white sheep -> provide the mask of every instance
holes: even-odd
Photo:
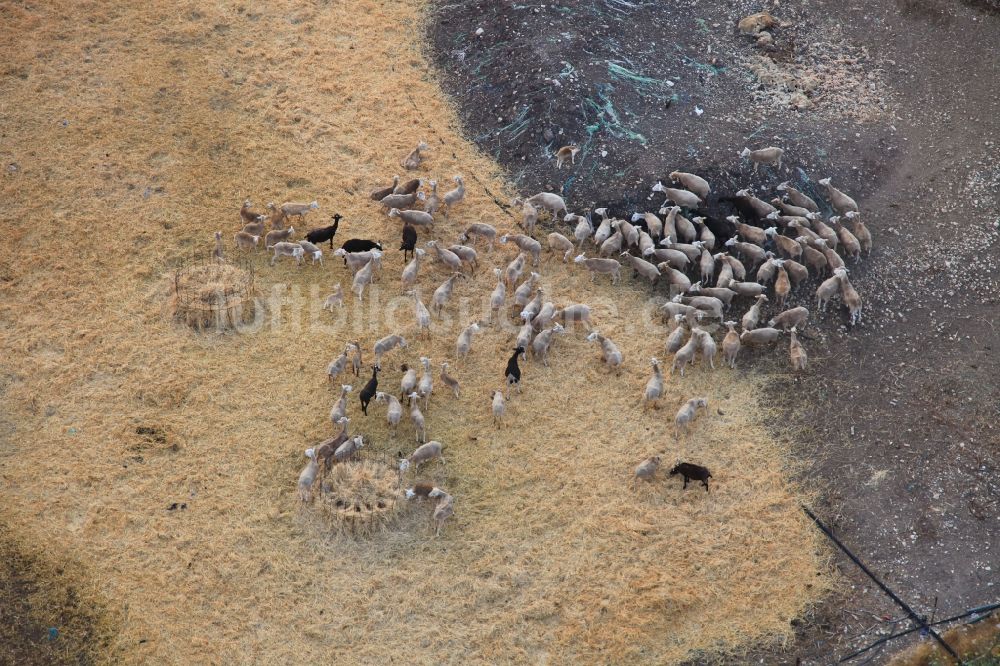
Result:
[[[558,253],[563,253],[563,263],[566,263],[574,251],[575,247],[573,243],[561,233],[556,232],[552,232],[547,235],[548,247],[551,252]]]
[[[432,294],[432,307],[440,319],[443,308],[453,293],[454,283],[456,279],[461,278],[466,279],[465,275],[460,272],[456,272],[442,283]]]
[[[452,390],[455,398],[460,398],[460,385],[458,381],[448,373],[449,364],[446,362],[441,363],[441,370],[440,377],[443,384]]]
[[[523,234],[505,234],[499,238],[500,243],[504,244],[511,242],[523,252],[531,255],[532,259],[532,266],[538,266],[540,259],[540,255],[542,248],[541,244],[535,239]]]
[[[272,245],[270,249],[273,249],[274,255],[270,261],[270,265],[274,265],[275,261],[281,257],[286,256],[291,257],[296,260],[297,264],[301,265],[304,255],[304,251],[302,247],[296,243],[280,241]]]
[[[536,359],[540,359],[544,366],[548,367],[548,355],[555,335],[564,332],[564,328],[560,323],[555,323],[551,328],[541,331],[534,339],[531,343],[532,350]]]
[[[245,231],[238,231],[234,236],[235,245],[238,249],[257,250],[260,238],[259,234],[255,235]]]
[[[690,337],[686,343],[675,353],[671,367],[670,374],[672,375],[673,371],[679,369],[682,377],[684,377],[685,367],[694,360],[699,344],[698,328],[692,328]]]
[[[407,265],[402,272],[401,276],[402,284],[406,287],[411,286],[416,283],[420,262],[426,253],[423,249],[417,247],[414,251],[414,257]]]
[[[426,333],[428,337],[430,336],[431,316],[429,310],[422,302],[419,296],[419,291],[413,289],[415,318],[417,324],[418,330],[421,334]]]
[[[343,307],[343,292],[340,283],[337,283],[334,288],[333,292],[327,296],[323,304],[322,309],[332,311],[334,307]]]
[[[319,467],[317,456],[314,448],[310,448],[305,451],[306,458],[309,458],[309,463],[304,467],[299,476],[297,484],[300,500],[308,503],[311,499],[311,489],[315,481]]]
[[[652,188],[652,192],[659,192],[663,193],[668,201],[671,201],[684,208],[696,209],[702,204],[702,198],[690,191],[674,188],[664,186],[663,183],[658,181]]]
[[[409,395],[411,409],[410,414],[411,420],[414,424],[416,441],[419,443],[425,442],[425,420],[424,416],[419,408],[419,394],[416,392],[411,392]],[[406,469],[401,467],[402,472]]]
[[[355,275],[352,282],[352,292],[355,294],[359,301],[363,299],[363,293],[366,286],[373,282],[375,261],[381,255],[377,251],[373,251],[373,258],[361,269]]]
[[[491,393],[492,401],[492,408],[493,422],[496,427],[500,429],[505,410],[505,399],[502,390],[495,390]]]
[[[397,334],[393,334],[382,338],[375,343],[373,350],[375,358],[375,365],[381,366],[381,360],[383,355],[388,352],[397,347],[406,348],[408,344],[405,338]]]
[[[488,248],[491,250],[497,235],[497,230],[491,225],[483,223],[471,223],[459,237],[459,242],[466,243],[474,236],[485,239],[488,243]]]
[[[699,329],[699,346],[702,352],[703,363],[708,361],[710,368],[714,370],[714,358],[717,352],[717,345],[709,332]]]
[[[471,322],[459,335],[456,342],[456,356],[461,359],[466,358],[471,349],[473,335],[481,330],[480,325],[476,322]]]
[[[784,151],[780,148],[776,147],[770,147],[754,150],[745,147],[738,155],[742,158],[747,159],[754,163],[754,172],[756,173],[761,164],[770,166],[775,164],[780,171]]]
[[[433,249],[439,262],[443,264],[453,271],[461,271],[462,263],[461,259],[453,252],[445,248],[441,247],[437,241],[431,240],[424,245],[427,247]]]
[[[436,528],[435,537],[439,536],[444,523],[447,519],[454,515],[454,497],[439,488],[434,488],[428,495],[429,498],[437,498],[438,502],[433,512],[432,516],[436,524]]]
[[[504,273],[504,281],[508,287],[513,287],[521,277],[525,267],[527,257],[525,253],[520,252],[517,257],[508,264]]]
[[[347,402],[347,394],[352,391],[352,385],[342,385],[340,397],[331,410],[330,415],[330,419],[333,424],[337,424],[342,417],[346,416]]]
[[[399,471],[404,472],[411,468],[417,469],[420,465],[435,459],[439,459],[443,463],[445,462],[443,456],[443,445],[441,442],[432,440],[421,445],[408,457],[400,461]]]
[[[601,345],[602,351],[602,359],[609,367],[619,373],[621,369],[623,361],[622,354],[614,343],[610,339],[600,335],[598,331],[593,331],[587,336],[586,340],[591,342],[596,341]]]
[[[730,368],[734,369],[737,357],[741,347],[740,337],[735,329],[736,321],[728,321],[724,323],[728,327],[728,331],[722,342],[723,357],[725,362]]]
[[[826,188],[827,197],[831,204],[831,207],[840,215],[844,215],[849,212],[859,212],[858,206],[854,199],[844,193],[831,185],[831,178],[827,177],[818,181],[818,184]]]
[[[559,212],[568,213],[564,199],[560,196],[555,194],[543,192],[528,198],[526,202],[538,208],[542,208],[548,210],[554,219],[557,218]]]
[[[704,179],[694,174],[678,171],[674,171],[669,174],[670,179],[679,183],[702,199],[707,199],[711,189],[708,182]]]
[[[592,282],[595,279],[597,274],[609,274],[612,278],[612,284],[617,284],[620,278],[620,271],[621,265],[617,260],[601,258],[587,258],[583,253],[574,258],[574,263],[583,264],[591,273]]]
[[[424,410],[429,409],[429,403],[433,390],[433,378],[431,368],[431,359],[427,357],[420,357],[420,362],[423,367],[423,373],[419,381],[417,390],[420,396],[424,398]]]
[[[648,407],[658,408],[658,401],[663,394],[664,382],[658,359],[654,357],[651,360],[651,365],[653,370],[653,374],[647,382],[644,393],[644,409]]]
[[[708,404],[707,398],[701,398],[693,398],[685,402],[676,414],[675,421],[675,435],[678,436],[682,433],[687,432],[690,422],[694,420],[700,407],[707,410]]]
[[[796,370],[805,370],[807,362],[807,355],[801,343],[798,341],[796,328],[792,327],[790,331],[790,344],[789,351],[791,366]]]
[[[387,420],[390,427],[392,436],[396,435],[397,428],[402,415],[402,406],[394,395],[381,392],[377,392],[375,398],[377,402],[385,403],[387,406]]]
[[[498,326],[501,320],[498,315],[505,302],[506,294],[506,285],[503,279],[501,269],[494,267],[494,273],[497,278],[497,283],[490,297],[490,310],[491,308],[490,322],[495,320]]]

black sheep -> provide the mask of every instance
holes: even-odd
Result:
[[[367,415],[367,406],[375,395],[377,391],[378,382],[377,377],[380,368],[374,365],[373,370],[372,377],[363,388],[359,394],[359,397],[364,415]]]
[[[343,217],[339,214],[333,216],[334,223],[329,226],[309,231],[306,235],[306,240],[314,244],[320,244],[329,241],[329,247],[332,248],[332,240],[338,230],[339,222]]]
[[[682,489],[686,489],[689,481],[692,480],[700,481],[704,486],[707,493],[709,489],[708,479],[713,477],[706,467],[694,464],[682,462],[676,465],[669,473],[671,476],[679,474],[683,475],[684,480],[684,484]]]
[[[418,238],[416,229],[411,224],[405,224],[402,230],[402,242],[399,249],[404,252],[404,263],[407,259],[407,255],[413,255]]]
[[[381,244],[375,241],[364,239],[349,239],[342,245],[342,249],[349,253],[363,252],[373,250],[373,249],[382,250]]]
[[[505,376],[508,386],[513,385],[517,386],[518,393],[520,393],[520,385],[521,373],[517,360],[519,355],[524,354],[526,348],[518,346],[508,361],[505,372]]]

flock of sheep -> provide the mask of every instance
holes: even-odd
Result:
[[[451,246],[432,239],[417,248],[418,230],[432,231],[438,211],[446,216],[465,199],[464,181],[455,175],[455,188],[439,198],[434,180],[426,193],[419,177],[372,191],[371,196],[391,218],[402,220],[403,262],[401,284],[413,297],[417,334],[429,336],[432,312],[440,316],[460,279],[475,273],[480,258],[475,243],[514,245],[518,253],[504,266],[492,269],[498,282],[490,295],[490,323],[499,324],[505,317],[516,317],[521,323],[502,376],[506,386],[492,393],[491,409],[495,425],[501,427],[511,389],[521,390],[521,367],[528,349],[544,367],[555,338],[577,323],[588,330],[587,340],[598,343],[603,361],[617,373],[625,360],[614,342],[593,329],[590,307],[580,302],[556,307],[539,284],[543,245],[534,235],[540,215],[548,213],[554,226],[567,229],[546,234],[544,247],[565,263],[575,254],[574,263],[617,284],[623,263],[637,276],[668,286],[668,300],[659,307],[673,329],[666,338],[666,352],[673,355],[670,371],[683,374],[701,352],[702,362],[712,368],[719,348],[712,334],[716,323],[728,327],[720,345],[724,361],[733,368],[742,348],[772,345],[787,332],[791,364],[797,371],[806,368],[807,354],[796,334],[809,318],[807,307],[785,308],[761,327],[762,309],[772,299],[781,310],[792,291],[812,277],[824,278],[815,291],[820,311],[838,294],[855,324],[860,320],[862,301],[849,279],[844,257],[853,261],[871,250],[871,236],[861,219],[856,202],[825,179],[819,181],[833,215],[824,221],[818,203],[786,182],[777,187],[778,195],[768,203],[745,190],[718,199],[740,213],[721,219],[691,214],[703,208],[712,192],[709,182],[694,174],[676,171],[669,175],[673,186],[654,184],[651,196],[665,196],[657,212],[636,212],[628,220],[609,216],[606,207],[573,215],[560,195],[544,192],[512,204],[520,211],[522,232],[501,234],[489,224],[471,223]],[[364,415],[373,399],[383,405],[394,437],[407,405],[418,447],[398,465],[400,475],[442,457],[443,443],[426,439],[425,417],[435,385],[430,358],[419,357],[420,369],[402,363],[399,393],[378,390],[384,355],[409,346],[403,335],[392,333],[374,343],[371,377],[358,395]],[[321,242],[332,245],[341,217],[335,214],[332,225],[310,231],[304,241],[290,242],[295,228],[284,224],[319,208],[317,203],[268,205],[269,214],[254,214],[248,200],[240,211],[243,228],[234,236],[238,249],[255,249],[262,236],[274,262],[282,257],[322,262]],[[307,503],[331,466],[351,459],[365,445],[362,435],[349,436],[346,400],[353,386],[344,384],[329,416],[338,434],[305,452],[309,462],[298,477],[300,498]],[[382,269],[383,244],[368,239],[349,239],[335,252],[353,275],[351,292],[360,300]],[[406,498],[437,499],[433,514],[438,530],[454,512],[454,496],[431,484],[417,481],[406,492]],[[418,283],[423,263],[429,254],[451,274],[433,291],[429,309],[422,299]],[[326,370],[331,383],[349,368],[358,377],[363,366],[360,342],[350,342]],[[659,359],[652,358],[652,374],[642,394],[644,406],[656,408],[665,386]],[[674,419],[679,436],[708,404],[706,397],[685,401]],[[772,147],[739,153],[756,164],[780,167],[783,150]],[[454,347],[457,359],[469,355],[474,337],[486,323],[472,322],[460,332]],[[701,482],[708,491],[709,469],[690,463],[678,463],[669,474]],[[659,455],[644,460],[634,471],[634,481],[653,479],[660,465]],[[401,162],[407,170],[418,169],[428,148],[423,142]],[[439,381],[457,398],[461,387],[442,362]],[[742,298],[750,302],[739,323],[726,319],[726,312]],[[342,306],[344,295],[339,283],[323,304],[325,309]],[[223,258],[221,232],[216,234],[216,255]],[[568,149],[556,154],[571,160],[576,154]]]

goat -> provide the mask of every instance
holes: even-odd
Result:
[[[663,395],[664,382],[658,359],[654,357],[651,360],[651,365],[653,370],[653,374],[647,382],[644,392],[644,408],[651,406],[655,409],[658,408],[658,399]]]
[[[456,356],[462,359],[466,358],[470,351],[473,337],[474,334],[480,331],[480,325],[476,322],[471,322],[459,335],[456,344]]]
[[[709,487],[708,479],[713,477],[709,470],[704,466],[683,462],[676,465],[669,474],[672,476],[679,474],[683,476],[684,481],[682,490],[686,489],[687,485],[690,480],[700,481],[708,493]]]
[[[494,268],[494,273],[497,278],[497,283],[494,289],[491,293],[490,300],[490,322],[494,321],[494,316],[497,316],[496,321],[499,326],[500,320],[498,315],[504,304],[506,297],[506,287],[502,275],[502,271],[498,268]]]
[[[538,209],[529,203],[523,201],[522,206],[522,220],[518,223],[529,235],[533,234],[535,226],[537,225],[538,217]]]
[[[452,295],[455,281],[457,278],[467,279],[464,274],[457,272],[447,279],[439,286],[435,290],[432,295],[432,307],[440,319],[443,308]]]
[[[825,312],[829,300],[835,295],[839,293],[841,286],[839,277],[839,273],[835,271],[834,275],[823,282],[818,286],[815,293],[817,309],[822,312]],[[838,271],[843,269],[836,269]]]
[[[460,385],[457,379],[448,374],[448,368],[449,364],[446,362],[441,363],[441,371],[440,376],[442,383],[450,389],[451,389],[456,399],[460,397]]]
[[[305,451],[306,457],[310,459],[309,462],[301,472],[297,484],[300,500],[308,503],[311,499],[311,489],[315,481],[318,471],[319,465],[315,448],[310,448]]]
[[[789,354],[792,367],[797,370],[805,370],[807,362],[807,355],[803,347],[797,337],[797,329],[793,326],[790,331],[790,339]]]
[[[773,343],[777,340],[781,332],[777,329],[768,327],[764,327],[748,331],[746,330],[741,334],[740,339],[741,344],[752,346],[760,346]]]
[[[524,270],[526,260],[526,256],[523,252],[518,254],[516,258],[510,262],[506,268],[504,275],[504,281],[508,287],[513,287],[520,278]]]
[[[401,370],[404,374],[400,381],[400,388],[401,392],[400,397],[401,400],[413,392],[417,385],[417,380],[416,369],[410,367],[406,364],[401,364]]]
[[[260,239],[260,235],[254,235],[245,231],[238,231],[234,236],[234,240],[235,246],[239,249],[252,249],[256,250]]]
[[[404,472],[411,468],[418,469],[420,465],[431,461],[437,459],[444,463],[443,452],[443,445],[441,442],[432,440],[421,445],[409,456],[400,461],[400,471]]]
[[[588,331],[592,330],[592,326],[590,318],[591,312],[590,307],[584,304],[572,304],[556,310],[553,314],[553,320],[559,320],[562,325],[567,328],[578,322],[582,323]]]
[[[707,361],[714,371],[714,358],[717,352],[717,345],[709,332],[699,329],[698,328],[699,346],[702,352],[703,363]]]
[[[502,390],[495,390],[491,393],[492,403],[492,408],[493,422],[496,427],[500,429],[505,409],[505,398]]]
[[[508,386],[515,385],[519,394],[521,391],[521,372],[517,360],[519,355],[523,355],[525,351],[525,347],[519,346],[514,349],[514,353],[508,360],[504,375]]]
[[[683,346],[685,335],[688,332],[682,324],[685,315],[677,314],[673,316],[677,325],[668,336],[665,345],[666,352],[670,354],[675,354]]]
[[[339,227],[339,221],[343,218],[339,213],[332,216],[333,224],[325,227],[308,231],[305,239],[314,244],[320,244],[324,242],[329,242],[330,249],[333,249],[332,241]]]
[[[785,198],[793,205],[814,213],[818,213],[819,209],[815,201],[790,185],[790,181],[786,181],[776,186],[776,190],[785,193]]]
[[[381,255],[375,250],[371,260],[355,273],[352,285],[352,291],[357,297],[360,302],[363,297],[363,293],[366,286],[374,281],[374,270],[375,264]]]
[[[393,184],[390,186],[382,188],[376,188],[370,192],[370,198],[375,201],[380,201],[384,198],[394,193],[399,183],[400,176],[396,175],[393,178]]]
[[[424,410],[429,409],[429,402],[433,389],[433,380],[431,368],[431,359],[426,357],[420,357],[419,360],[423,368],[423,373],[419,381],[417,389],[418,394],[424,398]]]
[[[414,252],[418,237],[416,229],[411,224],[404,224],[402,231],[402,240],[399,249],[404,252],[403,260],[407,262],[407,255],[415,256]]]
[[[273,266],[276,260],[283,256],[289,256],[296,260],[297,264],[301,266],[305,251],[299,244],[295,243],[281,241],[272,245],[270,249],[273,249],[274,254],[269,263]]]
[[[672,375],[673,371],[679,369],[683,378],[686,366],[692,362],[698,349],[698,345],[699,337],[696,332],[701,329],[692,328],[691,334],[687,342],[675,353],[671,367],[670,374]]]
[[[383,249],[381,243],[366,239],[349,239],[342,244],[341,248],[347,253],[360,253],[375,250],[382,251]]]
[[[333,382],[340,373],[343,372],[347,365],[349,357],[348,356],[349,348],[345,348],[345,350],[335,359],[328,364],[327,371],[328,381]]]
[[[376,363],[372,370],[372,378],[368,381],[359,394],[360,401],[364,415],[367,416],[367,408],[370,402],[375,395],[377,391],[378,382],[377,375],[380,369]]]
[[[456,244],[448,247],[447,249],[456,255],[465,264],[469,265],[471,274],[475,276],[475,271],[478,265],[478,254],[474,248],[460,244]]]
[[[460,258],[454,253],[447,249],[440,246],[436,240],[426,241],[425,246],[434,250],[438,261],[453,271],[461,271],[462,263]]]
[[[437,181],[434,180],[429,181],[430,193],[426,195],[422,193],[418,194],[418,198],[423,199],[423,211],[433,216],[439,209],[441,204],[441,200],[437,193]]]
[[[575,165],[575,155],[580,152],[580,148],[575,145],[567,145],[558,149],[555,154],[557,165],[557,169],[561,169],[566,159],[570,159],[571,163]]]
[[[266,235],[264,240],[265,244],[265,249],[270,250],[276,243],[288,240],[294,232],[294,227],[290,227],[287,229],[281,229],[269,231]]]
[[[322,251],[316,245],[306,240],[300,240],[298,243],[305,253],[310,256],[313,264],[318,260],[321,265],[323,264]]]
[[[266,216],[260,214],[254,213],[251,209],[253,205],[250,199],[244,201],[240,210],[240,218],[244,225],[262,222],[266,217]]]
[[[397,347],[406,348],[408,344],[405,338],[397,334],[392,334],[381,339],[376,342],[373,349],[375,360],[375,365],[381,366],[382,356],[386,353]]]
[[[625,257],[626,263],[630,264],[635,274],[647,278],[651,284],[655,282],[659,278],[661,274],[658,268],[653,264],[638,257],[634,256],[627,252],[623,252],[621,256]]]
[[[860,218],[860,214],[854,211],[850,211],[844,214],[844,218],[850,221],[853,227],[853,233],[860,245],[860,249],[869,256],[872,248],[872,237],[870,232]]]

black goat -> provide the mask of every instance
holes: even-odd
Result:
[[[332,248],[332,240],[338,230],[339,222],[343,217],[339,214],[333,216],[334,223],[329,226],[309,231],[306,235],[306,240],[314,244],[320,244],[329,241],[329,247]]]
[[[525,347],[518,346],[508,361],[505,372],[505,376],[508,386],[513,385],[517,386],[518,393],[520,393],[520,387],[521,373],[517,360],[519,355],[523,355],[525,351]]]
[[[376,364],[373,368],[372,377],[363,388],[359,394],[359,398],[361,403],[363,413],[367,416],[367,408],[370,402],[377,392],[378,381],[376,376],[380,369]]]
[[[689,481],[692,480],[700,481],[708,493],[709,489],[708,479],[713,477],[706,467],[694,464],[682,462],[676,465],[669,473],[671,476],[681,474],[684,479],[684,484],[682,489],[686,489]]]
[[[404,252],[404,263],[407,259],[407,254],[413,255],[418,238],[416,229],[411,225],[407,223],[404,226],[402,230],[402,242],[399,249]]]
[[[376,249],[382,251],[382,245],[378,242],[365,239],[349,239],[342,245],[342,249],[349,253],[364,252]]]

